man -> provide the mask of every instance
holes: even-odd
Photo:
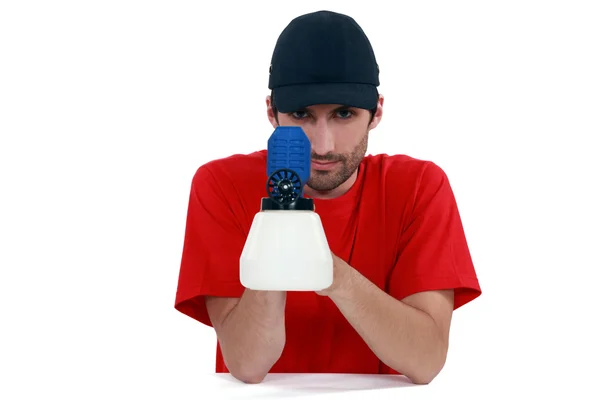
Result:
[[[352,17],[325,11],[303,15],[290,22],[277,41],[270,68],[269,95],[266,100],[268,118],[273,125],[300,125],[312,143],[312,168],[304,194],[313,198],[334,257],[334,284],[321,292],[275,292],[246,290],[239,282],[239,258],[253,219],[266,192],[266,150],[214,160],[200,167],[193,178],[175,307],[179,311],[214,328],[218,339],[216,372],[229,372],[243,382],[260,383],[269,372],[315,372],[385,374],[403,374],[416,383],[427,384],[439,373],[445,363],[452,312],[481,294],[457,207],[447,176],[436,164],[402,155],[366,155],[368,135],[382,119],[383,96],[378,95],[379,69],[369,40]]]

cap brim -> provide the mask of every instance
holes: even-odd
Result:
[[[313,84],[307,84],[284,86],[273,89],[274,100],[274,104],[279,111],[285,113],[297,111],[316,104],[337,104],[370,110],[376,107],[378,100],[378,93],[377,89],[374,85],[355,83],[317,83]]]

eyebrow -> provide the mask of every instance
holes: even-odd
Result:
[[[344,105],[337,107],[330,112],[333,113],[343,110],[355,108],[355,107]],[[298,109],[288,113],[286,114],[290,114],[296,112],[308,112],[312,111],[307,107],[303,107],[305,108]]]
[[[345,105],[341,105],[343,106],[338,107],[333,110],[333,112],[336,112],[342,110],[353,108],[353,107]]]

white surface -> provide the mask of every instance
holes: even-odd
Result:
[[[380,398],[395,398],[405,395],[406,391],[413,391],[425,388],[413,384],[405,377],[401,376],[381,375],[335,374],[269,374],[261,384],[244,384],[228,374],[209,374],[204,376],[203,382],[208,386],[203,387],[203,391],[210,389],[213,393],[210,398],[221,399],[286,398],[302,399],[307,398],[315,398],[364,399],[371,396],[376,396]]]
[[[381,91],[385,96],[383,121],[371,134],[368,152],[402,153],[436,161],[447,172],[456,196],[484,295],[456,312],[452,324],[450,356],[442,374],[427,388],[400,388],[394,398],[508,399],[547,398],[598,399],[600,243],[600,157],[597,143],[600,131],[600,4],[596,1],[413,1],[409,2],[329,1],[276,2],[270,1],[0,1],[0,399],[211,399],[206,391],[215,367],[215,332],[173,310],[191,177],[201,163],[222,156],[264,148],[273,130],[266,117],[267,72],[275,40],[290,19],[305,12],[329,8],[354,15],[373,43],[381,70]],[[384,391],[368,391],[364,397],[383,397]]]
[[[435,381],[428,385],[413,385],[405,376],[342,374],[269,374],[261,384],[244,384],[228,374],[205,374],[199,380],[203,384],[193,393],[186,393],[186,398],[229,399],[354,399],[459,399],[463,400],[504,399],[514,397],[514,399],[534,398],[541,393],[552,395],[551,398],[597,399],[597,391],[586,389],[581,385],[572,384],[568,390],[562,382],[564,377],[557,375],[543,383],[508,373],[495,376],[486,383],[467,378],[458,380],[453,382],[443,378]]]
[[[333,277],[333,262],[332,257],[320,217],[317,213],[310,211],[268,210],[259,212],[255,216],[240,258],[240,281],[245,287],[256,290],[309,290],[316,291],[325,289],[332,285]]]

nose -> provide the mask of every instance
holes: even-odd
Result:
[[[319,119],[314,123],[313,127],[313,131],[310,139],[311,143],[312,150],[317,154],[323,156],[329,153],[334,151],[334,140],[333,133],[328,124],[326,119]]]

